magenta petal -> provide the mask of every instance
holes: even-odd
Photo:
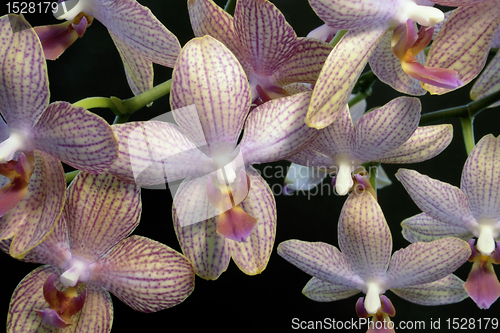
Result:
[[[489,309],[490,307],[500,295],[500,284],[494,271],[492,264],[489,262],[481,263],[481,259],[475,261],[467,280],[464,285],[465,290],[478,306],[480,309]]]
[[[257,224],[257,219],[256,219],[244,211],[240,206],[237,206],[219,215],[219,221],[217,229],[217,233],[218,233],[229,239],[239,242],[244,242],[252,232],[254,228]]]
[[[455,89],[465,84],[457,76],[457,72],[454,70],[442,68],[431,67],[427,67],[417,62],[404,62],[404,60],[401,64],[405,72],[412,77],[421,81],[428,84],[438,87],[449,89]]]
[[[38,310],[36,309],[34,310],[44,323],[53,327],[60,329],[64,328],[71,325],[72,324],[65,321],[59,316],[55,310],[48,308],[47,308],[42,311],[43,310]]]

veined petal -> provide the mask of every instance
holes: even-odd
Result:
[[[36,149],[43,151],[72,166],[83,171],[94,173],[101,173],[105,171],[115,162],[118,157],[118,146],[115,135],[110,127],[105,120],[81,107],[76,107],[66,102],[56,102],[49,105],[33,129],[34,144]]]
[[[172,68],[180,51],[180,45],[177,39],[151,12],[147,7],[143,6],[135,0],[123,0],[121,1],[93,1],[94,11],[94,15],[114,36],[149,60],[160,65]]]
[[[341,111],[348,102],[351,91],[375,48],[387,30],[388,27],[384,24],[376,24],[349,31],[332,51],[327,59],[316,83],[306,121],[309,126],[320,129],[325,127],[335,121]]]
[[[0,67],[0,112],[7,122],[10,128],[29,130],[37,121],[49,103],[49,94],[47,70],[42,48],[38,37],[24,17],[11,14],[0,17],[0,34],[2,38],[0,45],[0,54],[4,55]]]
[[[154,75],[152,62],[146,57],[137,52],[134,47],[128,45],[117,37],[110,31],[110,35],[117,48],[123,63],[128,84],[135,96],[152,88],[153,88],[153,79]]]
[[[500,167],[499,163],[500,159],[500,137],[496,138],[490,134],[480,140],[470,154],[466,162],[462,173],[461,188],[467,198],[472,215],[479,221],[481,219],[489,219],[500,221]]]
[[[399,97],[379,108],[362,116],[356,124],[353,137],[355,142],[354,145],[352,155],[362,161],[370,161],[377,160],[377,157],[385,154],[399,147],[407,141],[413,134],[418,127],[420,116],[421,104],[417,98],[403,97]]]
[[[67,224],[70,246],[72,255],[90,262],[96,261],[132,232],[139,223],[141,211],[140,190],[137,186],[121,182],[115,177],[106,173],[97,176],[85,173],[79,173],[68,188],[67,202],[64,211],[64,216]]]
[[[272,162],[284,159],[293,155],[304,148],[308,144],[318,136],[320,132],[307,126],[304,121],[311,95],[308,91],[290,96],[270,101],[254,109],[246,121],[244,134],[239,146],[246,164]]]
[[[436,180],[412,170],[404,169],[399,169],[395,177],[401,182],[416,205],[425,213],[431,217],[438,220],[458,227],[467,228],[477,224],[469,209],[467,199],[464,193],[458,188],[449,184]]]
[[[439,221],[431,217],[424,213],[422,213],[406,219],[401,223],[403,229],[402,232],[405,239],[412,243],[417,242],[428,242],[447,237],[455,237],[466,241],[472,238],[473,234],[466,228],[449,224],[444,222]]]
[[[133,309],[142,312],[154,312],[171,307],[180,303],[193,292],[195,275],[191,263],[181,254],[165,245],[144,237],[134,235],[122,241],[105,256],[90,266],[91,274],[91,280],[98,283],[116,296]]]
[[[347,287],[342,285],[338,285],[323,281],[315,277],[313,277],[306,285],[303,289],[302,292],[305,296],[315,301],[320,302],[329,302],[344,299],[360,293],[360,290]]]
[[[96,283],[90,282],[85,284],[86,294],[84,306],[82,310],[73,317],[77,324],[71,326],[71,330],[67,333],[93,332],[98,333],[110,333],[113,320],[113,308],[111,296],[106,290]]]
[[[246,76],[237,60],[225,46],[210,36],[196,38],[187,43],[181,51],[172,76],[172,86],[170,97],[172,109],[182,108],[194,104],[198,112],[200,122],[207,143],[212,150],[218,143],[231,143],[235,146],[251,103],[251,92]],[[192,125],[191,116],[187,117],[180,113],[174,116],[180,127],[189,133]],[[192,140],[196,143],[200,140]]]
[[[472,100],[476,100],[486,96],[500,90],[500,52],[497,51],[496,55],[490,62],[484,71],[479,77],[472,87],[470,94]],[[494,107],[500,105],[498,102],[489,107]],[[497,36],[500,36],[500,33],[497,33]]]
[[[245,242],[236,242],[231,240],[227,240],[232,258],[241,270],[247,274],[251,275],[260,274],[266,267],[270,257],[273,247],[275,238],[277,217],[275,200],[271,190],[266,182],[253,167],[249,166],[246,170],[250,180],[250,189],[247,198],[240,204],[244,211],[258,220],[257,224],[250,235]]]
[[[392,256],[389,267],[386,274],[385,281],[388,289],[399,288],[433,282],[443,278],[452,273],[459,267],[469,259],[471,252],[468,243],[462,240],[452,237],[445,238],[426,243],[420,242],[414,243],[403,249],[396,251]]]
[[[282,13],[270,2],[266,0],[250,0],[237,3],[234,15],[234,29],[241,43],[244,58],[247,59],[256,73],[263,76],[269,76],[275,72],[278,68],[292,56],[298,44],[297,37],[294,30],[286,21]]]
[[[345,202],[339,218],[338,230],[339,246],[352,265],[355,272],[364,279],[377,278],[383,277],[389,264],[392,248],[392,237],[384,216],[381,209],[376,200],[368,191],[364,191],[360,194],[352,193]]]
[[[21,258],[31,249],[36,246],[44,240],[52,230],[62,211],[65,198],[65,189],[66,185],[64,173],[60,162],[48,154],[35,150],[35,169],[30,179],[27,193],[19,203],[7,214],[0,219],[0,235],[1,239],[7,239],[14,236],[10,248],[10,255],[16,258]]]
[[[353,269],[348,258],[335,247],[326,243],[318,242],[308,242],[297,240],[289,240],[279,244],[277,252],[280,256],[306,273],[324,281],[337,285],[341,285],[353,289],[361,290],[364,284],[362,280]]]
[[[466,84],[476,77],[485,65],[492,41],[500,25],[500,7],[496,1],[483,1],[485,2],[463,6],[456,9],[441,29],[430,50],[428,56],[426,66],[441,68],[452,69],[458,72],[458,78]],[[433,94],[443,94],[453,89],[440,88],[423,83],[423,88],[428,90]]]
[[[461,301],[468,297],[468,295],[464,288],[464,281],[452,274],[437,281],[419,285],[401,288],[394,288],[390,290],[396,294],[396,295],[410,302],[422,305],[440,305],[456,303]]]
[[[403,144],[397,148],[392,150],[381,156],[376,158],[376,162],[387,163],[416,163],[430,159],[441,153],[449,144],[453,137],[453,128],[451,124],[444,124],[442,125],[437,125],[421,127],[418,127],[411,137]]]
[[[121,124],[112,126],[113,130],[117,137],[119,144],[119,158],[108,171],[124,181],[142,186],[163,184],[167,182],[173,182],[189,176],[200,176],[213,171],[212,163],[209,157],[201,152],[187,137],[182,130],[173,124],[154,120],[152,121]]]

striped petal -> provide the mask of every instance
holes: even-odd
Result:
[[[10,248],[10,255],[16,258],[21,258],[31,249],[36,246],[44,240],[52,230],[61,213],[65,198],[65,189],[66,185],[64,173],[61,163],[50,155],[35,150],[35,169],[30,179],[27,193],[19,203],[7,214],[0,219],[0,235],[1,239],[7,239],[14,236]]]
[[[323,281],[315,277],[313,277],[306,285],[303,289],[302,292],[305,296],[315,301],[320,302],[328,302],[335,301],[351,297],[359,293],[360,290],[340,285],[338,285]]]
[[[311,95],[308,91],[283,98],[272,100],[254,109],[246,121],[244,134],[239,146],[243,155],[246,164],[272,162],[284,159],[293,155],[304,148],[309,143],[317,137],[320,132],[307,126],[304,121]]]
[[[98,283],[116,296],[133,309],[142,312],[154,312],[171,307],[180,303],[193,292],[195,275],[191,263],[181,254],[165,245],[144,237],[134,235],[122,241],[105,256],[89,267],[91,271],[91,280]]]
[[[481,139],[472,151],[467,160],[464,166],[461,183],[461,188],[467,198],[472,215],[479,221],[481,219],[489,219],[493,221],[500,221],[500,168],[499,164],[500,158],[500,137],[496,138],[490,134]]]
[[[308,242],[297,240],[289,240],[279,244],[278,249],[278,254],[286,260],[306,273],[323,281],[338,285],[344,286],[347,288],[361,290],[364,284],[362,280],[353,269],[348,257],[342,253],[334,246],[320,242]]]
[[[454,275],[449,275],[434,282],[408,287],[391,289],[396,295],[410,302],[422,305],[433,305],[431,306],[457,303],[468,297],[468,295],[463,286],[464,282],[461,279]]]
[[[384,35],[387,29],[386,24],[380,24],[376,25],[372,25],[349,31],[341,40],[333,50],[327,59],[316,83],[307,117],[307,125],[320,129],[325,127],[334,122],[349,100],[350,94],[355,84],[376,46]]]
[[[136,185],[127,184],[108,174],[94,175],[81,173],[73,180],[68,189],[67,201],[64,211],[64,216],[67,224],[70,246],[72,255],[92,263],[101,257],[133,231],[138,224],[141,212],[140,190]]]
[[[403,144],[397,148],[390,151],[376,158],[376,162],[387,163],[416,163],[430,159],[441,153],[450,143],[453,137],[453,128],[451,124],[445,124],[441,125],[436,125],[432,126],[418,127],[411,137]]]
[[[500,25],[500,8],[496,1],[486,1],[476,4],[463,6],[456,9],[441,29],[428,54],[426,66],[433,67],[452,69],[458,72],[458,78],[466,84],[476,77],[485,65],[492,41]],[[424,89],[428,90],[433,94],[442,94],[450,91],[454,89],[440,88],[427,84],[423,84]]]
[[[180,51],[180,45],[177,39],[151,12],[147,7],[143,6],[134,0],[123,0],[121,1],[93,1],[94,12],[94,16],[109,30],[113,37],[119,40],[148,60],[161,65],[172,68]]]
[[[389,268],[386,273],[385,282],[388,289],[418,285],[433,282],[443,278],[452,273],[464,263],[467,261],[471,253],[468,243],[462,240],[452,237],[445,238],[426,243],[419,242],[411,244],[406,248],[396,251],[392,257]]]
[[[49,105],[34,128],[33,129],[33,135],[35,148],[45,152],[74,167],[81,170],[92,173],[101,173],[105,171],[115,162],[118,157],[118,145],[114,134],[111,128],[104,119],[80,107],[75,107],[66,102],[56,102]]]
[[[447,237],[456,237],[466,241],[472,238],[473,234],[466,228],[453,225],[436,220],[424,213],[422,213],[406,219],[401,223],[403,230],[402,232],[405,239],[412,243],[417,242],[428,242]]]
[[[472,87],[470,94],[472,100],[476,100],[482,98],[499,90],[500,90],[500,52],[497,51],[496,55],[490,62],[484,71],[479,77]],[[500,103],[498,102],[489,107],[494,107],[500,105]],[[498,39],[500,39],[500,33],[497,33]],[[495,46],[500,48],[500,45]]]
[[[2,38],[0,45],[0,53],[3,59],[0,65],[0,112],[7,122],[10,128],[29,130],[37,121],[49,103],[49,95],[47,69],[42,47],[36,34],[23,16],[12,15],[0,16],[0,34]]]
[[[225,46],[210,36],[196,38],[187,43],[181,51],[172,76],[172,86],[170,97],[172,110],[195,104],[207,144],[212,151],[220,143],[230,143],[234,148],[250,106],[251,98],[250,88],[245,74],[237,60]],[[193,132],[191,128],[193,122],[189,113],[186,117],[180,112],[175,118],[180,127],[187,133]],[[196,143],[200,140],[192,140]]]
[[[210,158],[199,150],[193,142],[189,140],[181,129],[170,123],[158,121],[150,121],[146,122],[135,122],[111,126],[117,137],[119,144],[119,158],[108,171],[124,181],[142,186],[163,184],[167,182],[173,182],[191,176],[200,176],[213,171]]]
[[[265,180],[259,174],[255,169],[250,166],[246,169],[248,177],[250,178],[250,190],[246,199],[242,202],[241,206],[245,212],[258,220],[258,223],[248,238],[243,242],[236,242],[231,240],[227,240],[232,258],[240,269],[247,274],[251,275],[260,274],[266,267],[272,252],[275,238],[277,217],[275,200],[272,192]]]
[[[449,184],[436,180],[412,170],[404,169],[399,169],[395,177],[401,182],[412,199],[419,208],[425,213],[433,218],[448,224],[463,228],[468,228],[477,224],[469,209],[467,199],[463,192],[458,188]]]
[[[403,97],[399,97],[391,101],[382,107],[366,114],[360,118],[355,127],[353,156],[363,161],[372,161],[377,159],[377,157],[385,154],[399,147],[407,141],[413,134],[418,127],[418,122],[420,118],[420,112],[421,106],[420,102],[417,98]]]
[[[345,202],[340,215],[338,227],[339,247],[352,265],[355,272],[364,279],[377,278],[383,277],[388,267],[392,249],[392,237],[384,216],[381,209],[376,200],[368,191],[364,191],[360,194],[351,194]]]
[[[77,324],[71,326],[71,330],[67,333],[93,332],[98,333],[110,333],[113,320],[113,308],[111,296],[106,290],[96,283],[91,282],[86,284],[85,283],[86,293],[84,306],[82,310],[74,316],[75,320]]]

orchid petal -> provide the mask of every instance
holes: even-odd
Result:
[[[320,242],[308,242],[297,240],[289,240],[279,244],[277,252],[280,256],[306,273],[323,281],[353,289],[361,290],[364,284],[362,279],[353,270],[349,258],[332,245]]]
[[[0,34],[2,38],[0,45],[0,54],[4,55],[0,69],[0,111],[10,128],[22,129],[29,131],[44,111],[49,103],[49,95],[48,80],[46,64],[41,45],[37,35],[22,15],[7,15],[0,18]]]
[[[105,256],[90,266],[92,281],[98,283],[116,296],[133,309],[142,312],[154,312],[174,306],[182,302],[194,290],[194,271],[190,262],[181,254],[165,245],[143,237],[134,235],[122,241]]]
[[[391,101],[382,107],[366,114],[360,118],[355,127],[354,139],[355,141],[352,155],[363,161],[371,161],[376,160],[378,156],[383,155],[400,146],[406,142],[413,134],[417,128],[420,117],[421,104],[417,98],[403,97],[399,97]]]
[[[209,157],[201,152],[187,137],[182,130],[173,124],[152,120],[154,121],[121,124],[112,126],[119,143],[119,158],[108,171],[124,181],[142,186],[163,184],[167,182],[173,182],[189,176],[200,176],[213,171],[212,163]]]
[[[472,100],[477,100],[493,93],[500,90],[500,52],[497,52],[494,58],[490,62],[484,71],[479,77],[472,87],[470,94]],[[500,105],[498,101],[489,107],[495,107]],[[496,34],[500,37],[500,32]]]
[[[424,213],[422,213],[406,219],[401,223],[403,230],[402,232],[405,239],[412,243],[417,242],[430,242],[445,237],[455,237],[466,241],[472,238],[473,234],[466,228],[449,224],[444,222],[439,221],[431,217]]]
[[[230,143],[235,146],[251,103],[251,91],[246,77],[239,63],[225,46],[210,36],[196,38],[187,43],[180,53],[172,78],[172,89],[170,94],[172,110],[195,104],[206,141],[212,151],[218,143]],[[191,117],[183,116],[183,112],[175,115],[178,125],[189,134],[192,122]],[[192,140],[196,143],[200,140]]]
[[[456,303],[461,301],[468,297],[468,295],[464,288],[464,281],[454,275],[449,275],[434,282],[401,288],[394,288],[390,290],[396,294],[396,295],[406,300],[416,304],[425,305],[433,305],[431,306]]]
[[[96,283],[90,282],[85,285],[86,291],[87,292],[83,309],[73,317],[77,324],[71,326],[71,331],[67,333],[78,333],[82,331],[100,333],[110,333],[113,320],[113,308],[111,296],[106,290]]]
[[[350,93],[375,48],[387,30],[386,24],[379,24],[377,25],[372,25],[349,31],[340,41],[330,54],[326,61],[317,81],[313,94],[306,121],[309,126],[320,129],[325,127],[334,122],[348,101]]]
[[[94,16],[98,20],[107,28],[114,37],[135,50],[144,57],[153,62],[170,68],[174,67],[175,62],[180,50],[180,45],[176,37],[168,30],[164,26],[151,12],[147,7],[143,6],[135,0],[123,0],[119,1],[94,2]]]
[[[307,126],[304,122],[305,117],[310,100],[311,93],[305,92],[267,102],[253,110],[246,121],[244,134],[239,146],[243,155],[246,164],[272,162],[284,159],[293,155],[302,149],[319,135],[318,131]]]
[[[416,163],[430,159],[441,153],[450,143],[453,137],[453,128],[451,124],[444,124],[442,125],[438,125],[419,127],[416,130],[408,140],[400,146],[376,158],[375,161],[383,163]]]
[[[133,231],[138,224],[141,212],[140,189],[134,185],[124,183],[109,174],[103,174],[96,176],[80,172],[68,188],[67,202],[64,211],[64,216],[67,224],[70,246],[72,255],[90,262],[96,261]]]
[[[275,200],[272,192],[269,186],[254,168],[250,166],[246,171],[249,178],[251,186],[248,195],[241,205],[244,211],[258,220],[257,224],[248,238],[243,243],[227,240],[232,258],[240,269],[247,274],[252,275],[259,274],[265,269],[270,258],[275,238],[277,217]]]
[[[87,172],[94,173],[101,173],[105,171],[115,162],[118,157],[118,147],[115,136],[110,126],[101,118],[80,107],[75,107],[66,102],[56,102],[49,105],[33,129],[34,144],[35,148],[45,152],[74,167]]]
[[[403,249],[396,251],[393,255],[385,279],[386,287],[390,289],[393,288],[399,288],[433,282],[443,278],[452,273],[464,263],[467,261],[471,253],[468,243],[462,240],[452,237],[448,237],[426,243],[420,242],[414,243]]]
[[[0,239],[6,239],[14,236],[10,249],[10,255],[16,258],[21,258],[31,249],[43,241],[52,230],[61,213],[64,204],[66,183],[63,169],[60,162],[48,154],[35,150],[35,169],[28,184],[28,191],[21,201],[7,214],[0,219]]]
[[[463,192],[458,188],[449,184],[436,180],[412,170],[404,169],[399,169],[395,177],[401,182],[412,199],[421,210],[432,218],[457,227],[467,228],[477,224],[469,209],[467,199]]]
[[[489,309],[491,305],[495,302],[500,295],[500,284],[491,263],[490,262],[482,263],[481,264],[480,259],[475,261],[467,279],[464,285],[464,287],[468,294],[474,301],[480,309]]]
[[[292,56],[298,44],[297,37],[293,28],[286,22],[285,18],[275,5],[266,0],[251,0],[237,3],[234,15],[234,28],[239,38],[244,51],[244,58],[248,60],[255,72],[260,75],[268,76],[273,73]]]
[[[380,207],[373,196],[368,191],[364,191],[360,194],[351,194],[345,202],[340,215],[338,227],[339,247],[352,265],[355,272],[364,279],[371,278],[379,278],[385,275],[390,259],[392,248],[392,237],[384,216]]]
[[[483,2],[490,1],[492,0],[435,0],[437,1],[433,1],[437,4],[445,6],[456,7],[468,5],[477,4]]]
[[[442,28],[436,39],[434,41],[428,55],[426,66],[440,68],[452,69],[458,71],[458,78],[466,84],[476,77],[485,65],[492,41],[500,25],[500,6],[494,1],[486,1],[478,4],[462,6],[456,9]],[[428,90],[433,94],[442,94],[451,91],[452,89],[435,87],[428,84],[423,84],[424,89]]]
[[[347,287],[342,285],[338,285],[323,281],[315,277],[313,277],[306,285],[303,289],[302,292],[305,296],[315,301],[320,302],[328,302],[335,301],[348,298],[357,294],[360,293],[360,290]]]
[[[500,221],[500,167],[498,164],[500,160],[500,137],[496,138],[490,134],[480,140],[470,154],[464,166],[461,183],[461,188],[467,198],[472,215],[479,221],[481,219],[489,219],[496,221]]]

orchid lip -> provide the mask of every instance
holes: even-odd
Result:
[[[94,17],[94,11],[90,0],[69,0],[63,1],[58,3],[57,7],[57,11],[53,14],[55,18],[61,20],[67,20],[69,21],[74,19],[79,13],[83,12],[88,15]]]

